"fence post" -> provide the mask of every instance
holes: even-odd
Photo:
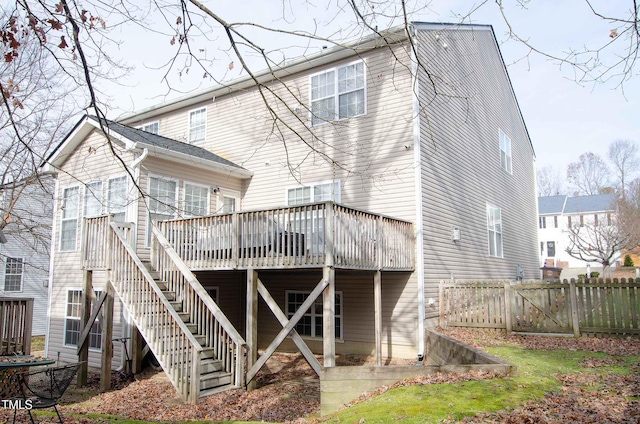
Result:
[[[504,282],[505,312],[505,325],[507,334],[510,335],[512,332],[512,315],[511,306],[512,300],[511,287],[510,282]]]
[[[444,281],[441,280],[439,284],[439,324],[441,328],[445,328],[444,309],[444,298],[445,294],[444,285]]]
[[[578,308],[577,295],[577,291],[574,278],[569,281],[569,292],[570,300],[571,316],[572,326],[574,337],[580,337],[581,335],[579,325]]]

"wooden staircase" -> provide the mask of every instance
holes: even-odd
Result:
[[[151,262],[143,263],[128,240],[127,228],[113,222],[106,224],[95,221],[96,228],[103,229],[105,245],[101,250],[104,258],[97,262],[104,262],[115,292],[127,309],[132,319],[171,382],[186,401],[196,402],[199,398],[232,388],[243,387],[245,379],[246,343],[158,229],[153,227],[153,253]],[[85,261],[89,264],[96,260],[96,253]]]

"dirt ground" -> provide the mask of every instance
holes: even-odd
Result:
[[[193,405],[183,403],[163,373],[149,370],[138,376],[136,381],[129,384],[114,374],[114,385],[117,390],[99,394],[97,376],[87,388],[70,388],[65,396],[61,412],[65,418],[65,423],[106,423],[106,419],[90,415],[98,413],[121,416],[140,420],[170,422],[182,420],[237,420],[298,423],[317,422],[320,404],[319,379],[300,354],[279,353],[269,360],[258,375],[258,390],[232,390],[208,397]],[[640,393],[640,377],[635,373],[628,378],[617,378],[604,383],[612,388],[605,397],[594,397],[580,388],[579,381],[566,381],[564,392],[514,410],[475,418],[467,422],[534,423],[594,422],[638,423],[640,418],[637,401],[631,403],[627,400]],[[514,344],[533,349],[575,349],[606,352],[613,355],[640,355],[640,338],[617,339],[567,338],[528,336],[506,336],[493,331],[455,329],[444,331],[448,335],[480,348],[498,344]],[[473,379],[490,378],[490,375],[448,376],[440,375],[414,383],[426,384]],[[374,358],[355,356],[337,357],[337,365],[354,365],[373,364]],[[12,421],[11,411],[0,409],[0,422]],[[26,411],[19,411],[17,422],[28,423]],[[400,365],[414,361],[394,361]],[[375,394],[368,394],[361,399],[365,399]],[[45,418],[39,422],[48,422]]]

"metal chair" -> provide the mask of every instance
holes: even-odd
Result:
[[[20,381],[24,403],[24,408],[29,414],[31,423],[36,424],[31,413],[31,409],[35,409],[54,408],[61,424],[63,421],[57,407],[58,402],[75,376],[81,363],[76,364],[46,368],[30,373],[21,374]],[[16,419],[17,408],[14,411],[14,424]]]

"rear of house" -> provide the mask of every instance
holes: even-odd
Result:
[[[47,354],[73,362],[80,333],[81,299],[87,271],[87,245],[100,249],[94,224],[101,214],[112,214],[115,227],[126,228],[135,261],[159,264],[158,254],[178,255],[182,274],[195,273],[197,298],[219,319],[218,309],[247,343],[249,375],[260,365],[257,349],[308,349],[325,355],[324,366],[332,366],[334,353],[360,353],[412,358],[424,354],[424,325],[434,325],[438,281],[443,278],[532,278],[537,267],[536,212],[532,148],[490,26],[416,25],[417,58],[403,29],[389,32],[385,41],[374,36],[346,48],[329,49],[272,73],[258,74],[259,85],[247,78],[137,113],[117,123],[84,118],[48,161],[59,172],[54,237],[51,321]],[[113,337],[130,334],[130,324],[145,321],[135,313],[136,303],[116,304]],[[94,289],[99,290],[116,274],[107,268],[90,271]],[[97,321],[89,338],[91,350],[106,346]],[[174,291],[162,302],[173,305],[182,296]],[[96,350],[88,355],[92,366],[100,362]],[[154,288],[152,271],[139,270]],[[184,338],[198,346],[200,332]],[[153,233],[152,221],[163,221],[158,234]],[[117,348],[112,362],[116,367],[122,359]]]

